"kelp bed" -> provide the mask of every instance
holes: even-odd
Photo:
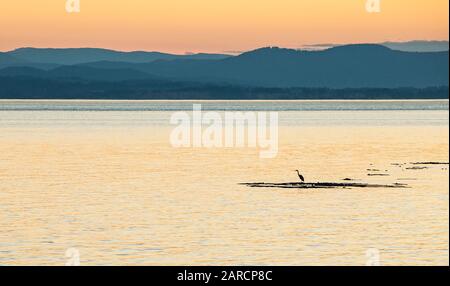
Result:
[[[323,189],[344,188],[342,189],[351,188],[411,188],[406,184],[397,183],[389,184],[373,184],[357,182],[351,182],[354,180],[347,178],[342,180],[347,182],[301,182],[279,183],[267,183],[263,182],[249,183],[241,183],[239,184],[254,188],[277,188],[300,189]],[[409,162],[410,167],[406,167],[406,170],[421,170],[426,169],[434,165],[449,165],[449,162],[435,162],[432,161],[428,162]],[[367,176],[389,176],[387,169],[382,174],[380,169],[375,169],[371,168],[366,170],[372,173],[367,173]],[[408,165],[408,163],[392,163],[391,165],[400,167],[404,167]],[[416,180],[414,178],[408,180]],[[401,180],[405,180],[407,179],[398,179]],[[443,170],[447,170],[444,167]]]
[[[305,183],[300,182],[284,183],[269,183],[260,182],[256,183],[241,183],[239,184],[254,188],[280,188],[303,189],[319,189],[342,188],[408,188],[408,184],[393,183],[395,184],[379,184],[357,183],[339,183],[327,182]]]

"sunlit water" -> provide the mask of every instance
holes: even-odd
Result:
[[[413,170],[409,164],[398,166],[392,164],[430,161],[449,162],[449,120],[448,101],[312,101],[200,102],[205,110],[278,110],[280,118],[279,151],[275,159],[259,159],[259,150],[250,148],[206,149],[172,148],[168,139],[172,128],[168,121],[173,111],[192,109],[192,101],[143,101],[0,101],[0,265],[65,265],[65,250],[74,247],[80,251],[80,265],[365,265],[368,260],[366,254],[369,249],[378,249],[381,265],[449,265],[449,178],[448,165],[430,165],[427,169]],[[341,182],[346,177],[369,183],[404,183],[411,187],[406,189],[342,189],[310,190],[249,188],[237,184],[243,182],[290,182],[298,180],[294,169],[300,169],[307,181],[328,181]],[[389,176],[369,176],[369,168]]]

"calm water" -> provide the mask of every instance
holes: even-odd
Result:
[[[259,150],[248,148],[210,149],[172,148],[169,142],[171,127],[168,120],[173,111],[192,109],[192,101],[0,101],[0,265],[65,265],[65,250],[74,247],[79,250],[81,265],[255,265],[365,265],[367,249],[379,249],[381,265],[449,265],[449,178],[448,165],[433,165],[417,171],[409,162],[449,161],[449,118],[448,101],[306,101],[200,102],[205,110],[229,110],[278,111],[280,118],[279,153],[275,159],[259,159]],[[410,189],[339,189],[317,190],[251,189],[237,184],[243,182],[287,182],[297,180],[294,169],[300,169],[308,181],[341,181],[346,177],[370,183],[407,183]],[[369,176],[368,168],[389,176]]]

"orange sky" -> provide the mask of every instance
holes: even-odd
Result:
[[[352,43],[415,40],[448,40],[449,26],[449,0],[381,0],[381,13],[368,13],[365,8],[366,0],[126,0],[80,0],[82,12],[70,14],[65,11],[65,0],[0,0],[0,50],[9,50],[23,46],[46,47],[101,47],[122,50],[154,50],[177,53],[192,52],[216,52],[248,50],[264,46],[299,47],[305,44],[326,43]]]

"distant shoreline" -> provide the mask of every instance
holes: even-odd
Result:
[[[80,100],[391,100],[440,100],[449,98],[449,86],[439,86],[419,88],[409,87],[381,88],[383,87],[358,88],[288,87],[269,87],[247,86],[223,83],[209,83],[178,81],[141,80],[117,81],[93,81],[76,78],[59,80],[29,77],[0,77],[0,99],[24,99],[59,100],[63,99]]]
[[[324,102],[371,102],[369,101],[378,102],[400,102],[404,101],[413,102],[429,102],[450,101],[449,98],[437,99],[286,99],[288,100],[282,99],[235,99],[231,100],[221,99],[156,99],[89,99],[16,99],[0,98],[0,102],[15,101],[32,101],[36,102],[40,101],[45,102],[58,102],[62,101],[85,102],[109,102],[107,101],[116,102],[134,102],[138,101],[159,102],[175,101],[180,102],[227,102],[231,101],[236,102],[270,102],[274,101],[279,102],[315,102],[319,101]]]

